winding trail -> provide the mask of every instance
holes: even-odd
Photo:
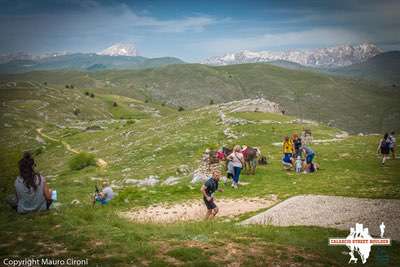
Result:
[[[71,147],[71,145],[66,142],[65,141],[54,138],[44,133],[42,128],[38,128],[37,127],[36,132],[43,137],[52,141],[61,143],[65,148],[67,150],[75,154],[79,154],[77,153],[81,152]],[[96,161],[97,166],[101,167],[102,168],[107,166],[108,164],[106,161],[100,158],[99,157]]]

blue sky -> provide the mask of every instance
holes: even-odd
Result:
[[[98,52],[117,42],[134,42],[140,55],[148,57],[175,56],[187,61],[198,61],[207,57],[243,50],[278,50],[308,49],[332,46],[340,44],[355,44],[366,41],[375,43],[384,50],[400,49],[400,1],[284,1],[209,1],[205,0],[191,1],[144,1],[56,0],[37,0],[33,1],[13,0],[0,0],[0,54],[21,51],[37,54],[48,52]]]

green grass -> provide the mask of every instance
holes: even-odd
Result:
[[[355,133],[373,133],[385,131],[389,129],[400,130],[400,112],[398,103],[400,99],[400,93],[393,87],[369,81],[339,77],[305,70],[291,70],[267,64],[245,64],[215,67],[197,64],[179,64],[166,66],[160,68],[140,70],[110,70],[92,73],[72,71],[56,71],[50,72],[40,71],[14,75],[0,75],[0,83],[12,82],[17,81],[17,85],[22,85],[30,81],[41,83],[46,80],[50,86],[63,87],[67,84],[73,84],[78,88],[89,90],[95,90],[104,94],[116,94],[143,100],[148,99],[175,107],[193,108],[208,105],[212,99],[215,104],[245,98],[254,98],[262,94],[266,99],[279,103],[287,114],[297,117],[321,121]]]
[[[226,140],[223,134],[224,125],[218,124],[218,110],[196,110],[179,112],[152,102],[146,103],[126,97],[97,93],[94,99],[85,98],[84,91],[59,91],[66,97],[83,96],[77,100],[86,117],[65,120],[70,114],[70,102],[53,99],[58,96],[58,91],[51,88],[36,88],[23,91],[2,91],[2,101],[7,104],[0,109],[9,115],[1,117],[1,125],[7,123],[12,126],[1,132],[1,198],[12,192],[14,179],[18,172],[16,164],[23,150],[38,150],[36,157],[38,169],[47,179],[51,188],[57,189],[60,206],[53,211],[39,214],[17,215],[2,203],[0,212],[1,258],[13,256],[18,257],[41,256],[88,258],[91,266],[164,266],[181,264],[187,266],[224,266],[238,261],[244,266],[257,266],[266,263],[284,266],[295,264],[302,266],[343,266],[349,257],[341,253],[345,248],[327,246],[328,238],[347,235],[343,231],[313,227],[237,226],[235,220],[228,222],[219,217],[213,222],[196,222],[158,225],[133,223],[119,217],[118,212],[159,203],[173,203],[200,199],[199,184],[189,188],[190,177],[183,177],[181,182],[174,186],[156,186],[144,189],[133,186],[124,186],[109,206],[92,208],[90,197],[99,178],[120,183],[126,178],[143,179],[150,175],[158,175],[162,180],[172,175],[176,176],[176,170],[179,165],[186,164],[192,169],[196,168],[203,152],[207,147],[216,148],[222,145],[246,144],[259,147],[268,158],[269,164],[258,168],[256,175],[252,176],[244,174],[240,180],[250,183],[236,190],[221,185],[225,190],[219,197],[233,198],[277,195],[280,200],[299,194],[316,194],[376,198],[400,199],[400,162],[391,160],[383,169],[375,152],[379,136],[353,136],[341,142],[313,145],[316,155],[316,162],[320,163],[322,169],[317,173],[306,175],[283,171],[280,162],[282,148],[271,144],[281,141],[283,137],[294,132],[300,133],[303,127],[310,128],[315,139],[333,139],[341,130],[323,125],[304,125],[292,123],[293,117],[255,112],[237,113],[227,115],[254,121],[258,123],[230,127],[241,138],[232,141]],[[92,154],[107,161],[110,165],[106,168],[90,166],[80,170],[70,171],[68,160],[75,155],[66,150],[61,141],[80,151]],[[398,241],[391,246],[384,250],[389,256],[389,266],[400,265]],[[49,118],[46,122],[35,110],[43,103],[31,100],[48,101]],[[42,132],[57,140],[44,139],[45,143],[37,142],[35,128],[43,128]],[[376,250],[375,246],[366,266],[376,266]],[[148,108],[154,108],[160,111],[161,117],[152,115]],[[87,131],[87,126],[101,126],[101,130]],[[117,101],[121,109],[113,110],[112,101]],[[240,221],[254,214],[254,212],[239,216]],[[130,120],[120,119],[121,113]],[[72,204],[72,200],[79,200],[80,204]],[[276,121],[281,123],[269,123],[265,121]]]
[[[69,168],[73,171],[78,171],[87,167],[92,166],[96,166],[96,162],[95,157],[94,155],[86,152],[81,152],[71,157],[68,162]]]

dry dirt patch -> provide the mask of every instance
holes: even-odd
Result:
[[[200,220],[204,218],[206,212],[206,208],[203,202],[199,200],[185,202],[171,205],[163,204],[155,205],[145,208],[120,213],[121,216],[130,220],[142,222],[169,223],[180,221]],[[245,213],[269,207],[276,203],[276,201],[262,198],[242,198],[238,199],[216,199],[215,203],[219,208],[219,213],[216,217],[233,217]]]

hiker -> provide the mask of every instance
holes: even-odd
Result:
[[[201,191],[203,195],[203,199],[205,204],[207,208],[207,211],[205,219],[211,219],[215,217],[219,210],[215,203],[214,193],[217,191],[222,192],[223,192],[223,189],[218,189],[218,183],[221,175],[219,170],[214,170],[212,174],[212,177],[207,180],[201,188]]]
[[[297,156],[297,158],[295,162],[295,169],[296,173],[301,173],[303,165],[303,161],[301,160],[301,156]]]
[[[303,145],[301,148],[301,149],[305,154],[305,158],[306,158],[305,162],[305,166],[304,168],[305,170],[309,170],[313,168],[312,163],[313,160],[315,156],[315,152],[308,146],[307,145]]]
[[[302,139],[300,138],[299,137],[297,133],[294,133],[292,136],[293,143],[294,149],[294,158],[297,158],[299,155],[301,158],[302,154],[302,150],[300,149],[302,145]]]
[[[390,151],[390,141],[388,133],[385,133],[383,137],[379,142],[377,149],[377,153],[379,153],[380,152],[382,156],[381,166],[384,166],[386,160],[388,159]]]
[[[294,147],[292,140],[287,136],[284,139],[283,145],[282,147],[285,158],[291,158],[293,157]]]
[[[234,169],[233,162],[231,160],[227,160],[227,178],[229,179],[233,179],[234,175]]]
[[[233,152],[227,157],[227,159],[232,161],[234,172],[233,178],[232,185],[233,188],[237,188],[238,186],[240,174],[242,169],[244,165],[244,157],[241,151],[241,149],[240,145],[236,145],[234,148]]]
[[[103,188],[101,192],[95,194],[95,200],[103,205],[107,204],[111,201],[114,196],[114,193],[111,187],[107,181],[103,181],[102,186]]]
[[[15,197],[9,197],[8,202],[17,212],[23,214],[32,212],[45,211],[49,209],[52,202],[52,190],[49,188],[45,178],[39,173],[34,170],[36,165],[34,160],[29,152],[24,152],[22,159],[18,162],[20,175],[16,178],[15,183],[16,194]]]
[[[396,142],[395,133],[396,132],[392,131],[389,136],[390,142],[390,151],[392,154],[392,158],[395,159],[396,159],[396,149],[397,145]]]

